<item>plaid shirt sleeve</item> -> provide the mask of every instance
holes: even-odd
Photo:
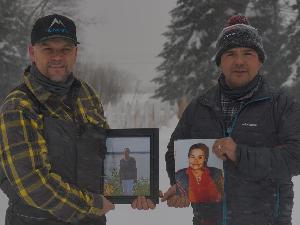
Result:
[[[23,98],[13,96],[9,96],[3,105],[0,114],[0,125],[1,129],[0,136],[0,155],[1,165],[8,179],[14,190],[28,205],[47,211],[56,217],[64,221],[69,222],[77,221],[86,216],[100,216],[103,202],[103,196],[80,189],[68,183],[64,182],[60,176],[50,171],[51,166],[47,158],[47,148],[45,140],[42,133],[42,116],[33,111],[31,101],[26,99],[23,94]]]

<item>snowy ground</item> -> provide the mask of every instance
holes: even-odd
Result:
[[[148,211],[144,211],[132,210],[129,205],[116,205],[116,209],[112,211],[107,214],[108,225],[117,225],[121,224],[130,225],[147,225],[160,224],[163,222],[164,225],[173,225],[192,224],[192,213],[191,208],[183,209],[168,208],[165,204],[160,203],[154,210]],[[160,183],[160,189],[164,191],[167,190],[169,181],[165,169],[164,156],[166,148],[167,143],[171,133],[177,123],[177,120],[174,116],[169,122],[168,126],[162,127],[160,130],[160,175],[159,179]],[[300,208],[300,177],[294,178],[295,188],[295,203],[293,217],[293,225],[297,225],[300,224],[300,214],[295,212],[299,212]],[[7,205],[7,199],[1,191],[0,194],[0,225],[4,225],[5,212]]]

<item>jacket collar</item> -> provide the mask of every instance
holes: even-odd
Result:
[[[218,83],[206,91],[203,95],[199,96],[197,100],[198,103],[206,105],[212,108],[217,111],[221,111],[220,98],[220,88]],[[254,94],[250,100],[250,101],[254,101],[267,98],[271,98],[279,91],[277,91],[267,83],[263,76],[262,79],[261,85],[257,91]]]

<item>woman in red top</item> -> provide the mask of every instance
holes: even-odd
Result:
[[[198,143],[191,146],[188,153],[189,167],[177,171],[175,175],[177,184],[178,191],[180,194],[188,196],[193,208],[195,213],[202,214],[197,218],[200,218],[197,224],[202,225],[217,225],[221,219],[222,215],[221,213],[222,201],[224,189],[224,181],[223,174],[222,170],[214,167],[208,167],[207,163],[209,155],[209,149],[206,145],[202,143]]]

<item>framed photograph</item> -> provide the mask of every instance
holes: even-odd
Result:
[[[159,130],[156,128],[139,128],[137,129],[112,129],[108,130],[108,136],[106,141],[107,151],[104,163],[104,186],[103,191],[105,196],[112,202],[116,204],[131,204],[133,200],[138,196],[144,196],[152,200],[153,202],[158,203],[159,195],[159,157],[158,151],[159,147]]]
[[[224,178],[223,161],[216,156],[212,151],[212,147],[215,139],[186,139],[182,140],[178,140],[174,142],[175,164],[175,174],[177,189],[177,194],[187,196],[194,209],[196,208],[201,215],[205,215],[204,222],[208,224],[219,224],[223,216],[222,212],[224,195]]]

